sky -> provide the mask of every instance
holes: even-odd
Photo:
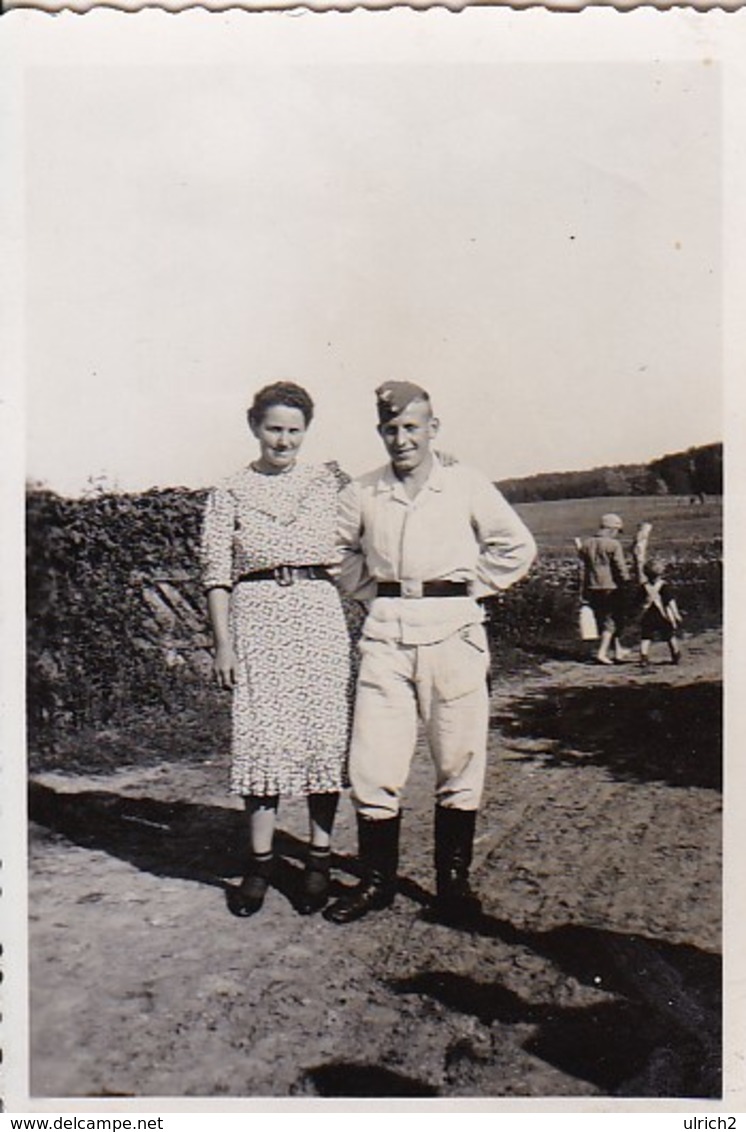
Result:
[[[417,381],[429,390],[442,424],[439,445],[496,478],[641,461],[722,438],[720,100],[718,67],[698,61],[452,62],[346,61],[339,57],[266,57],[241,65],[48,66],[28,73],[26,92],[26,471],[29,478],[68,495],[86,490],[93,478],[119,490],[209,485],[255,456],[244,413],[258,387],[282,377],[302,382],[318,404],[303,458],[336,460],[353,475],[383,462],[383,449],[375,431],[374,387],[390,377]]]

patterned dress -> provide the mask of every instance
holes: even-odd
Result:
[[[267,476],[248,466],[211,491],[206,505],[202,539],[202,579],[205,590],[216,586],[231,589],[229,621],[238,665],[236,685],[233,692],[231,792],[243,795],[304,795],[337,791],[345,784],[351,689],[351,649],[347,626],[336,587],[326,580],[301,579],[285,587],[272,580],[237,582],[240,575],[281,565],[329,565],[338,559],[335,543],[338,480],[328,467],[297,464],[288,472]]]

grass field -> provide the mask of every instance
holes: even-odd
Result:
[[[623,542],[630,544],[638,523],[649,520],[653,525],[650,542],[651,548],[675,558],[690,557],[707,548],[709,557],[715,557],[722,545],[722,500],[714,497],[703,504],[690,504],[685,496],[626,496],[552,501],[518,504],[516,508],[536,538],[541,555],[564,557],[574,554],[573,537],[595,534],[602,514],[612,512],[619,514],[625,522]]]

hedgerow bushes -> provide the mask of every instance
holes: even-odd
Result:
[[[204,494],[175,489],[134,495],[109,495],[74,502],[45,491],[29,493],[27,519],[27,624],[29,737],[32,745],[49,745],[61,731],[103,725],[145,709],[175,710],[182,706],[199,681],[200,655],[208,641],[196,569],[195,552]],[[177,580],[182,603],[192,612],[186,618],[192,639],[182,641],[184,616],[168,615],[168,602],[161,599],[159,584],[172,585]]]
[[[29,492],[27,525],[28,663],[28,742],[33,756],[64,763],[63,753],[71,751],[71,737],[97,735],[97,744],[108,742],[112,766],[126,759],[127,740],[138,727],[149,736],[154,760],[171,753],[208,752],[227,741],[227,699],[214,689],[210,676],[209,638],[204,599],[199,586],[197,552],[204,493],[172,488],[135,495],[106,495],[70,501],[45,490]],[[488,607],[489,628],[496,645],[538,652],[571,647],[576,648],[577,564],[573,556],[540,557],[530,576]],[[669,575],[686,616],[684,629],[691,631],[719,623],[721,612],[721,569],[719,545],[693,545],[669,563]]]

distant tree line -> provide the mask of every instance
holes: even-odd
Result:
[[[700,500],[709,495],[721,495],[723,488],[723,447],[720,442],[664,456],[647,464],[630,464],[599,467],[587,470],[536,474],[528,477],[506,479],[498,482],[497,486],[510,501],[519,503],[609,496],[650,495],[678,495]]]

